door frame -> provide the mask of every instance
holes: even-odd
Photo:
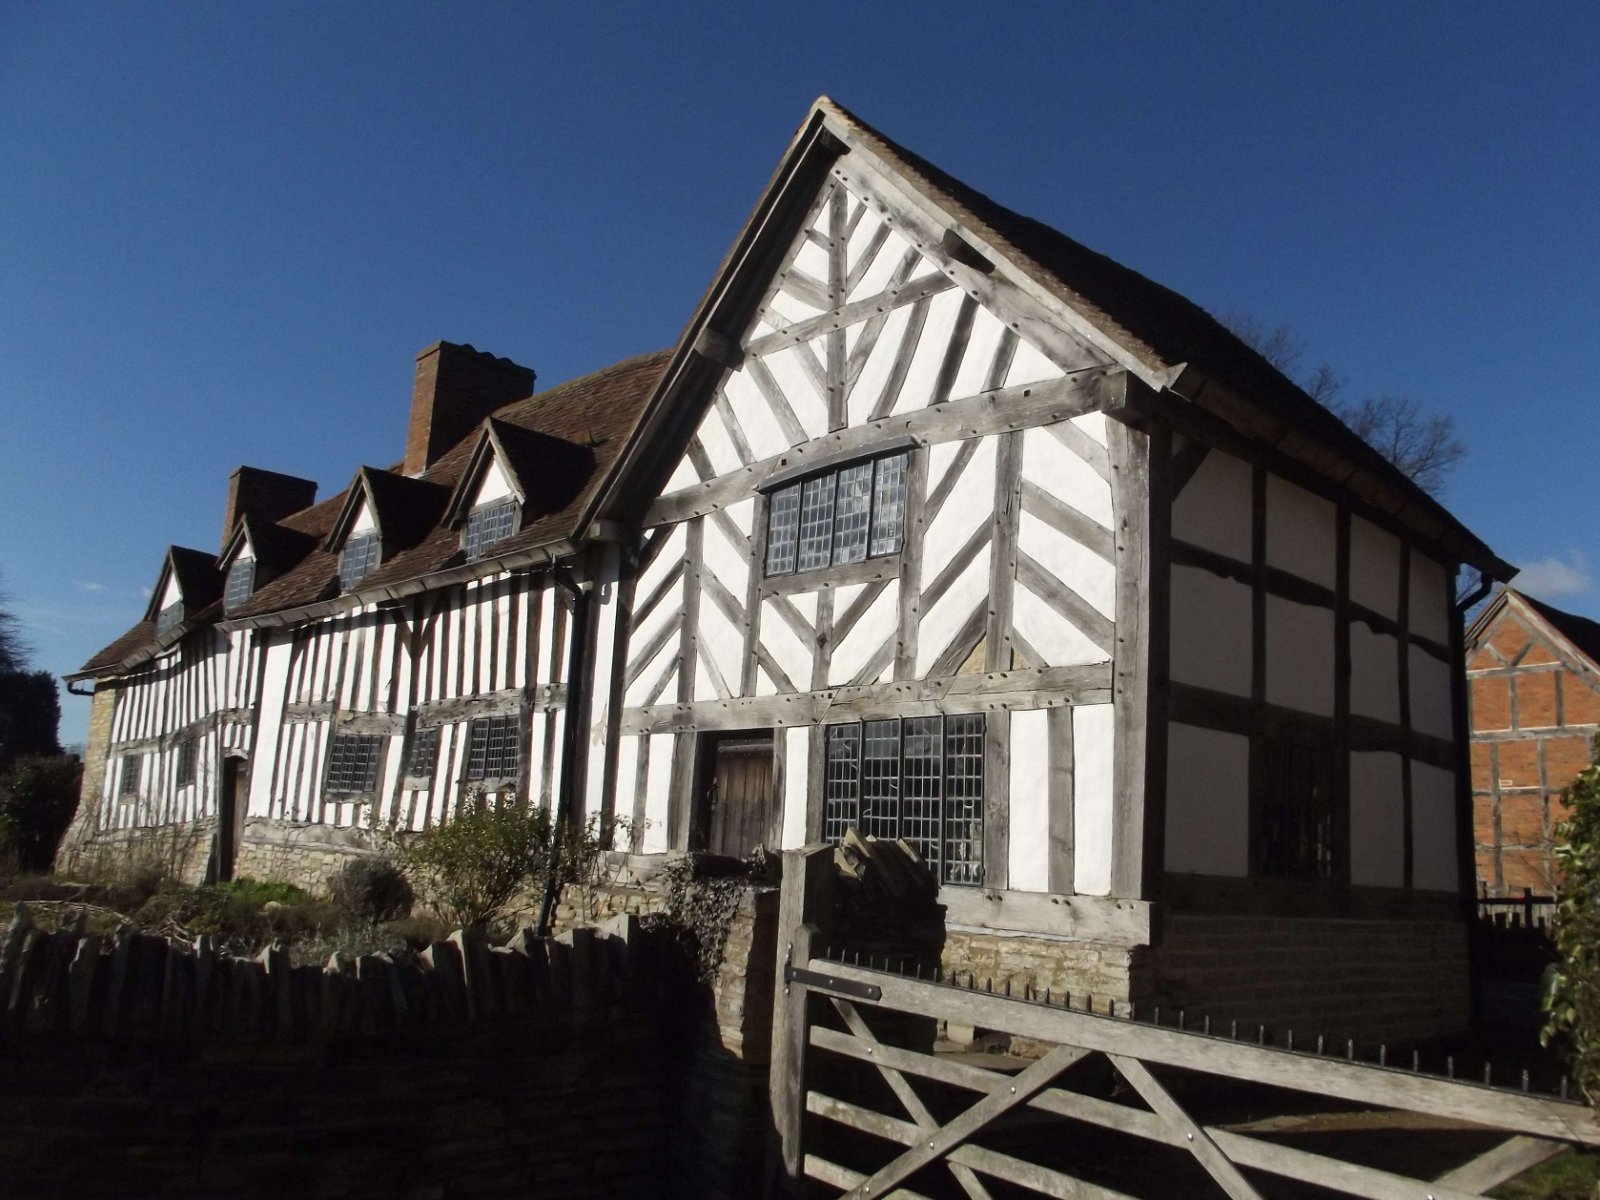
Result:
[[[690,807],[687,849],[691,852],[708,853],[711,824],[710,788],[714,781],[718,747],[724,742],[765,739],[771,748],[773,756],[773,768],[770,773],[771,849],[775,849],[782,833],[782,816],[781,777],[776,767],[776,756],[782,730],[774,727],[760,726],[750,728],[703,731],[695,736],[695,765]]]

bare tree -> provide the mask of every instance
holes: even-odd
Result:
[[[0,674],[21,672],[26,670],[31,656],[31,649],[22,638],[19,619],[9,610],[10,595],[0,586]]]
[[[1352,430],[1425,491],[1437,496],[1467,449],[1455,436],[1453,419],[1448,413],[1427,413],[1412,397],[1386,394],[1351,402],[1343,397],[1345,380],[1326,362],[1301,375],[1296,372],[1306,352],[1304,340],[1288,324],[1269,329],[1249,314],[1227,313],[1221,322],[1307,393],[1346,423]]]

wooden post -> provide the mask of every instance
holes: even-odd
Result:
[[[784,853],[780,902],[769,1090],[774,1136],[769,1146],[768,1197],[801,1196],[804,1182],[801,1131],[806,1110],[804,1062],[808,1033],[807,989],[803,984],[786,982],[786,967],[805,968],[810,962],[815,938],[820,934],[831,907],[833,846],[817,843]]]

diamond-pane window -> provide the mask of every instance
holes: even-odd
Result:
[[[436,768],[438,746],[439,726],[418,729],[414,732],[407,762],[406,774],[410,776],[420,778],[431,778]]]
[[[869,558],[897,553],[902,546],[906,507],[907,454],[903,453],[852,464],[773,491],[768,499],[767,575],[778,575],[862,562]]]
[[[118,794],[123,797],[137,796],[140,779],[141,756],[136,754],[129,754],[122,757],[119,779]]]
[[[905,718],[826,726],[823,837],[837,844],[852,825],[864,836],[905,839],[927,863],[935,877],[946,883],[977,884],[982,883],[984,716],[977,714]]]
[[[347,591],[353,588],[378,565],[381,554],[381,545],[379,535],[375,530],[352,535],[347,539],[341,552],[339,572],[342,591]]]
[[[376,790],[378,769],[386,739],[383,735],[361,735],[347,734],[334,736],[330,750],[326,789],[328,795],[346,795],[370,793]]]
[[[194,784],[196,777],[197,744],[193,739],[181,743],[176,747],[175,785],[180,788]]]
[[[156,632],[158,636],[163,636],[181,623],[184,619],[184,606],[180,600],[165,607],[158,612],[156,623]]]
[[[255,564],[253,560],[238,560],[230,567],[227,577],[225,589],[225,609],[231,612],[248,600],[254,589],[255,573]]]
[[[469,780],[501,780],[514,778],[518,773],[520,765],[520,719],[515,713],[472,720],[469,729],[468,763],[467,776]]]
[[[466,524],[463,541],[467,562],[477,561],[488,555],[495,544],[515,532],[517,505],[516,499],[508,498],[470,513]]]

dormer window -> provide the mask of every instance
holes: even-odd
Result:
[[[339,569],[341,590],[350,591],[378,565],[382,553],[378,531],[368,531],[351,535],[346,541],[341,552]]]
[[[184,619],[184,604],[179,600],[164,607],[158,612],[156,620],[156,632],[158,637],[163,636],[179,625]]]
[[[255,564],[253,560],[242,559],[232,564],[227,576],[225,591],[225,609],[231,612],[245,603],[253,592],[255,579]]]
[[[494,545],[512,534],[516,528],[517,503],[514,498],[505,498],[479,508],[469,515],[464,532],[463,541],[467,562],[474,562],[488,556]]]

